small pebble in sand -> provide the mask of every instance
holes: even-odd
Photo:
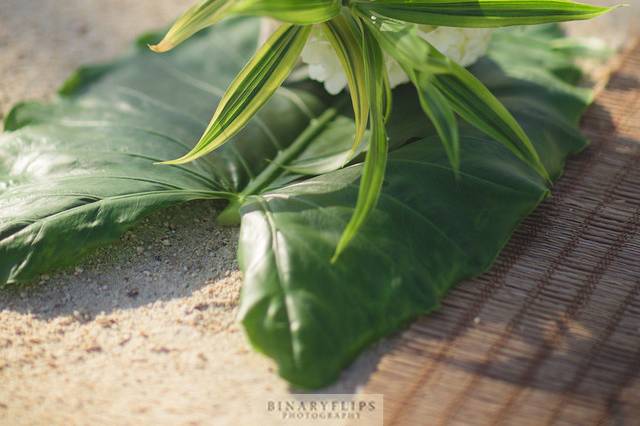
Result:
[[[102,348],[100,345],[96,344],[90,344],[85,347],[85,351],[88,353],[97,352],[102,352]]]
[[[479,325],[481,322],[481,321],[480,317],[475,317],[473,321],[475,325]]]
[[[121,346],[123,346],[128,343],[131,339],[132,337],[130,333],[128,333],[123,336],[123,338],[119,341],[118,345]]]
[[[79,322],[86,322],[90,320],[91,318],[90,314],[76,310],[74,310],[72,315],[75,320]]]

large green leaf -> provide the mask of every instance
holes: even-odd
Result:
[[[335,171],[352,146],[356,131],[346,96],[327,99],[314,85],[282,88],[235,139],[211,155],[186,165],[168,167],[153,163],[185,153],[197,140],[227,85],[256,50],[257,20],[243,19],[226,22],[186,42],[182,48],[161,57],[145,50],[144,45],[157,39],[144,37],[135,51],[115,64],[82,69],[63,86],[61,98],[50,105],[27,103],[16,107],[6,119],[7,132],[0,137],[0,285],[30,280],[45,271],[73,262],[96,246],[113,241],[140,218],[158,208],[197,198],[229,198],[228,217],[243,203],[241,259],[245,277],[241,314],[253,346],[276,359],[284,376],[296,384],[311,387],[328,383],[366,344],[436,306],[445,291],[459,279],[479,273],[489,265],[519,221],[548,193],[538,176],[506,150],[468,127],[461,127],[460,178],[456,180],[434,130],[424,115],[414,90],[408,85],[395,90],[394,109],[387,126],[392,151],[380,203],[363,229],[333,267],[328,263],[356,202],[360,164],[310,180],[298,173]],[[549,27],[531,32],[500,32],[493,43],[501,48],[472,70],[515,114],[535,144],[551,177],[558,178],[566,155],[585,146],[575,125],[590,97],[586,91],[574,87],[576,72],[566,50],[555,48],[558,35]],[[524,42],[523,57],[508,53]]]
[[[327,264],[345,226],[354,210],[362,167],[358,165],[248,198],[244,206],[240,242],[240,263],[245,275],[240,316],[253,346],[276,360],[284,377],[301,387],[318,387],[333,381],[344,367],[369,343],[397,329],[418,315],[435,310],[449,289],[460,280],[477,275],[486,270],[508,240],[514,229],[549,193],[544,180],[506,148],[467,126],[461,129],[460,170],[458,178],[452,173],[446,151],[434,135],[404,146],[390,155],[383,191],[378,205],[351,244],[332,267]],[[541,39],[537,49],[527,48],[528,57],[520,61],[515,56],[492,55],[473,69],[476,75],[499,94],[501,99],[513,112],[531,137],[551,177],[559,177],[567,155],[580,151],[586,144],[577,127],[578,111],[583,112],[589,101],[588,92],[577,89],[555,75],[557,65],[569,62],[560,53],[550,54],[550,44]],[[415,105],[410,112],[404,111],[403,119],[410,123],[421,113],[415,99],[405,97],[405,102]],[[503,33],[496,36],[496,44],[502,46],[522,41],[522,34],[515,37]],[[527,65],[535,78],[530,81],[525,79]],[[506,64],[515,66],[515,76],[505,70]]]
[[[0,285],[32,279],[42,272],[77,261],[78,256],[117,238],[143,216],[158,208],[194,199],[220,198],[233,199],[262,172],[277,155],[308,129],[310,120],[326,108],[322,100],[308,91],[282,89],[230,145],[213,155],[187,165],[164,166],[153,163],[178,157],[188,151],[201,133],[223,91],[255,50],[258,37],[256,21],[244,19],[226,23],[172,53],[159,57],[143,47],[150,37],[140,40],[138,48],[126,58],[110,65],[82,69],[69,80],[62,90],[63,96],[51,105],[25,103],[15,108],[6,119],[6,133],[0,136]],[[326,128],[319,128],[315,136],[322,138]]]

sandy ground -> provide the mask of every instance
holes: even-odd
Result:
[[[0,294],[0,424],[83,425],[170,424],[174,425],[269,424],[264,407],[266,400],[285,396],[292,390],[274,374],[272,362],[250,350],[235,318],[241,278],[235,261],[237,230],[217,227],[213,221],[217,206],[209,203],[197,203],[163,212],[151,217],[117,243],[96,253],[76,268],[42,277],[42,281],[22,290]],[[108,60],[123,51],[137,34],[166,24],[191,2],[181,0],[0,0],[0,117],[19,99],[47,99],[78,65]],[[369,376],[390,342],[385,341],[368,351],[344,375],[340,382],[325,392],[354,392]]]

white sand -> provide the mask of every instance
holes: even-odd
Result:
[[[76,269],[53,274],[37,286],[10,293],[0,293],[0,424],[13,425],[39,424],[54,425],[61,424],[123,425],[267,424],[263,406],[267,398],[286,396],[289,387],[274,374],[272,363],[248,348],[240,327],[234,322],[241,279],[235,262],[237,231],[214,225],[215,205],[200,202],[154,215],[112,247],[105,248],[85,261]],[[72,71],[82,64],[107,60],[121,53],[137,34],[166,24],[191,2],[181,0],[0,0],[0,115],[5,114],[13,103],[23,99],[47,99]],[[389,342],[376,346],[360,359],[329,392],[353,392],[369,375]]]

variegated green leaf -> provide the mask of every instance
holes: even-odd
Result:
[[[388,139],[385,126],[385,113],[384,100],[385,96],[384,79],[384,58],[378,44],[368,28],[362,25],[362,33],[365,69],[365,83],[369,94],[370,104],[370,112],[371,134],[369,146],[365,160],[359,188],[358,197],[354,212],[337,245],[332,261],[335,262],[353,239],[366,221],[370,213],[376,206],[383,184],[388,155]]]
[[[234,15],[244,15],[269,16],[288,23],[303,25],[325,22],[339,14],[341,7],[341,0],[307,0],[303,2],[296,0],[204,0],[186,11],[174,24],[159,44],[149,47],[155,52],[165,52],[175,47],[199,31],[215,24],[227,17]]]
[[[416,77],[413,81],[421,96],[422,106],[433,121],[447,149],[455,169],[456,154],[454,148],[457,143],[453,137],[450,117],[446,118],[448,113],[442,110],[435,114],[436,103],[433,99],[442,97],[450,107],[465,120],[510,149],[513,153],[532,167],[542,176],[548,179],[548,175],[531,141],[519,124],[497,98],[475,77],[463,67],[452,61],[415,33],[413,25],[391,20],[375,14],[372,18],[363,16],[363,20],[375,36],[385,52],[393,57],[406,69],[410,71],[413,66]],[[425,97],[425,86],[429,82],[436,90],[429,89],[430,97]]]
[[[242,129],[257,112],[271,97],[287,77],[296,64],[299,56],[309,36],[311,30],[311,26],[296,26],[284,24],[275,32],[233,81],[220,102],[211,122],[198,143],[188,154],[176,160],[164,162],[167,164],[181,164],[189,162],[208,154],[221,146]]]
[[[505,146],[519,158],[530,165],[548,182],[549,176],[534,146],[526,133],[505,106],[491,93],[487,87],[465,68],[451,61],[450,73],[434,74],[433,82],[435,86],[444,96],[454,111],[469,123]]]
[[[417,71],[409,74],[413,83],[416,88],[421,106],[433,124],[444,147],[455,174],[459,173],[460,165],[460,146],[459,133],[457,121],[453,110],[445,97],[441,92],[434,84],[434,75],[428,73]]]
[[[220,21],[228,15],[232,4],[229,0],[204,0],[187,10],[175,23],[159,43],[149,47],[154,51],[159,53],[168,51],[181,43],[199,31]]]
[[[365,66],[359,29],[351,17],[341,15],[322,25],[325,35],[333,47],[341,63],[346,75],[352,101],[356,126],[355,140],[349,157],[353,155],[362,141],[367,128],[370,98],[365,82]]]
[[[268,16],[285,22],[303,25],[325,22],[337,16],[340,12],[342,4],[341,0],[236,0],[233,10],[237,13],[241,14],[261,16]]]
[[[612,8],[594,6],[565,0],[353,0],[349,3],[360,10],[366,15],[376,13],[386,17],[414,23],[430,25],[458,27],[499,27],[517,25],[529,25],[556,22],[590,19],[607,12]]]

